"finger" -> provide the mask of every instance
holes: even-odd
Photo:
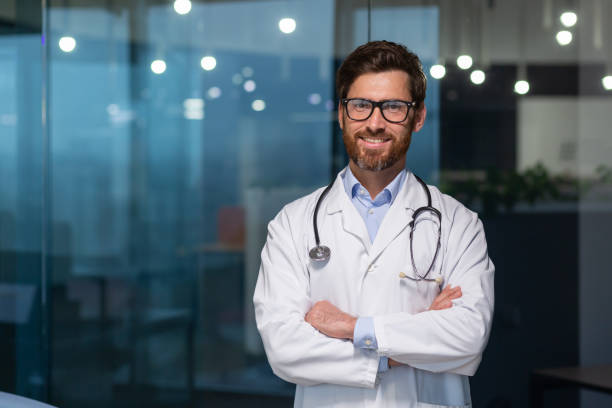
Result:
[[[439,310],[447,309],[452,307],[452,301],[448,300],[444,300],[446,301],[441,302],[438,309]]]
[[[441,310],[451,308],[453,305],[452,301],[449,299],[447,299],[439,302],[437,302],[430,307],[430,310]]]
[[[436,301],[440,301],[446,299],[449,295],[453,293],[453,291],[452,289],[448,289],[448,287],[447,287],[434,299],[434,303]]]
[[[450,295],[446,298],[450,300],[459,298],[462,296],[462,292],[460,288],[456,289],[458,290],[453,290],[453,292],[449,294]]]
[[[435,300],[430,307],[430,310],[440,310],[441,308],[442,303],[443,305],[444,300]]]
[[[393,367],[398,366],[401,364],[396,361],[390,358],[389,357],[388,362],[389,367]]]

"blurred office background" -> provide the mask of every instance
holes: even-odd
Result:
[[[608,236],[612,226],[612,3],[607,0],[260,0],[1,0],[0,11],[0,390],[66,407],[291,407],[294,387],[272,375],[254,325],[251,299],[268,220],[287,202],[322,186],[347,163],[336,119],[335,70],[353,48],[371,38],[402,42],[421,56],[428,75],[427,126],[414,138],[407,162],[414,171],[481,214],[496,267],[496,310],[493,332],[479,372],[471,381],[475,407],[527,407],[534,370],[562,367],[589,367],[612,363],[612,245]],[[552,388],[543,393],[543,407],[612,407],[612,395],[573,388]]]

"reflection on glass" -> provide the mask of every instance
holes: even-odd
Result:
[[[308,102],[312,105],[316,105],[320,104],[322,99],[320,94],[318,93],[313,93],[308,96]]]
[[[163,60],[158,59],[153,61],[152,62],[150,66],[152,72],[159,75],[160,74],[164,73],[166,70],[166,62]]]
[[[263,111],[266,107],[265,101],[259,99],[254,101],[253,100],[252,105],[251,104],[253,110],[259,112],[259,111]]]
[[[174,9],[178,14],[183,15],[187,14],[191,11],[192,5],[190,0],[175,0],[173,5]]]
[[[286,34],[289,34],[295,31],[296,27],[296,21],[292,18],[284,18],[280,20],[278,24],[280,31]]]
[[[76,47],[76,41],[73,37],[67,36],[60,38],[59,42],[59,46],[61,50],[67,53],[72,52]]]
[[[232,83],[236,85],[237,85],[241,84],[243,80],[243,76],[242,75],[237,73],[232,76]]]
[[[446,73],[446,69],[443,65],[439,64],[435,64],[431,66],[430,70],[430,74],[433,78],[438,79],[440,79],[444,77]]]
[[[253,68],[249,67],[250,66],[246,66],[242,68],[242,75],[244,78],[248,78],[253,76],[254,72]]]
[[[211,56],[206,56],[201,59],[201,67],[206,71],[211,71],[216,68],[217,63],[216,58]]]
[[[50,6],[50,37],[55,45],[68,25],[82,51],[67,58],[60,50],[50,54],[50,120],[53,212],[51,216],[54,251],[65,260],[54,267],[53,393],[57,406],[118,406],[124,404],[155,406],[157,390],[169,390],[168,406],[186,407],[201,393],[224,390],[240,393],[291,395],[293,388],[273,375],[268,365],[254,324],[251,298],[268,222],[283,204],[328,182],[331,165],[332,117],[321,102],[333,99],[334,3],[324,0],[290,2],[294,20],[317,21],[288,37],[277,30],[279,1],[193,2],[187,18],[176,13],[181,2],[153,4],[139,2],[117,9]]]
[[[244,82],[243,87],[246,92],[252,92],[256,89],[256,85],[255,81],[251,80],[248,80]]]
[[[222,94],[222,92],[220,88],[215,86],[216,87],[211,87],[207,92],[207,94],[210,99],[214,99],[219,98]]]

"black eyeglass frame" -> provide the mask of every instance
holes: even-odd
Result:
[[[409,114],[411,108],[416,108],[417,103],[413,101],[407,101],[394,99],[390,100],[373,101],[368,99],[362,98],[342,98],[341,101],[348,118],[354,121],[365,121],[369,119],[373,113],[375,108],[378,107],[384,119],[388,122],[396,124],[404,122],[407,118]],[[384,114],[383,105],[390,102],[400,102],[406,104],[408,108],[405,116],[402,120],[398,121],[393,121],[388,119]],[[349,111],[347,106],[349,102],[354,100],[365,101],[371,104],[372,106],[370,113],[365,118],[361,119],[355,119],[350,116]]]

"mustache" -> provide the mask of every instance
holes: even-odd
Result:
[[[365,130],[361,130],[356,132],[355,132],[354,136],[360,138],[366,137],[371,138],[391,139],[394,137],[383,130],[379,132],[372,132]]]

